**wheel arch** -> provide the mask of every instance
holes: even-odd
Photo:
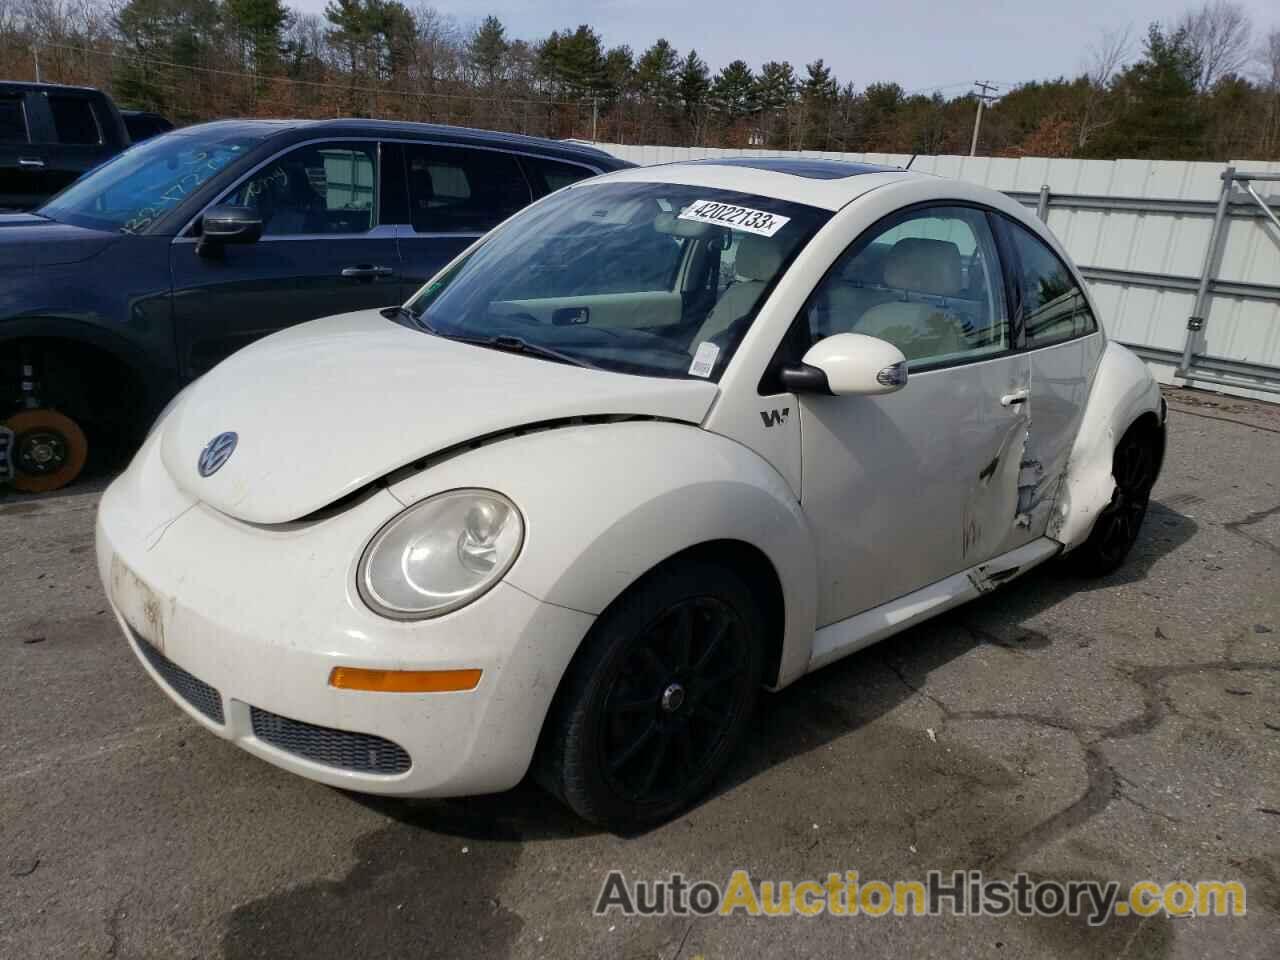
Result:
[[[1111,501],[1115,486],[1112,470],[1115,449],[1128,430],[1139,425],[1148,425],[1154,430],[1158,446],[1157,473],[1165,451],[1164,422],[1166,407],[1158,386],[1144,362],[1129,350],[1113,342],[1107,342],[1054,504],[1047,531],[1048,536],[1061,542],[1067,552],[1082,544],[1088,537],[1099,514]]]
[[[652,420],[569,426],[516,437],[470,451],[396,484],[392,492],[406,504],[456,486],[488,487],[506,494],[519,507],[526,521],[526,542],[506,582],[543,601],[598,616],[650,572],[692,552],[717,558],[764,591],[778,640],[770,685],[784,686],[807,671],[816,626],[818,577],[815,542],[801,507],[783,477],[758,454],[739,443],[691,424]]]
[[[176,386],[175,378],[165,376],[143,349],[122,335],[97,325],[58,315],[11,318],[0,325],[0,355],[12,356],[15,364],[20,364],[21,349],[24,343],[61,354],[88,356],[106,361],[115,373],[128,377],[137,387],[149,408],[157,407],[166,398],[165,392]],[[8,376],[11,372],[5,368],[0,375]]]

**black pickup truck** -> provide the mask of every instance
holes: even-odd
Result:
[[[91,169],[125,149],[132,142],[124,121],[111,99],[102,91],[91,88],[35,83],[0,81],[0,210],[25,210],[34,208]]]

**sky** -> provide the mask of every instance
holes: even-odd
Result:
[[[879,0],[873,3],[829,0],[602,0],[591,4],[564,0],[441,0],[430,4],[466,28],[492,12],[505,24],[508,36],[533,40],[586,21],[601,35],[606,46],[628,43],[637,55],[659,37],[666,37],[683,56],[692,46],[714,71],[739,57],[756,68],[766,60],[789,60],[803,76],[803,65],[821,57],[843,83],[851,81],[860,89],[876,81],[896,81],[909,91],[941,89],[950,96],[962,93],[977,80],[991,80],[1005,89],[1016,83],[1079,73],[1084,68],[1088,48],[1104,32],[1132,25],[1135,52],[1149,22],[1174,20],[1189,4],[1172,0],[978,0],[935,2],[924,0]],[[1266,0],[1242,0],[1253,19],[1257,36],[1280,26],[1280,6]],[[292,7],[321,12],[326,0],[286,0]],[[422,0],[404,0],[412,8]]]

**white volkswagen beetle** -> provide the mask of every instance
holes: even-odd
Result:
[[[760,687],[773,689],[1069,551],[1087,573],[1115,569],[1135,540],[1163,454],[1164,403],[1144,364],[1104,336],[1085,284],[1053,237],[1018,204],[988,189],[898,170],[831,162],[737,159],[625,170],[561,190],[520,213],[466,250],[402,308],[346,314],[290,328],[237,353],[180,395],[101,502],[96,541],[102,580],[130,645],[154,680],[201,725],[273,764],[325,783],[375,794],[443,797],[505,790],[530,770],[583,817],[617,828],[665,819],[704,792],[742,739]]]

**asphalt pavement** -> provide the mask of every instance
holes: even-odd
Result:
[[[1054,563],[952,613],[864,651],[764,700],[748,746],[710,799],[675,821],[640,836],[620,837],[586,828],[531,784],[497,796],[450,801],[388,801],[346,794],[281,772],[197,728],[150,682],[121,639],[95,574],[91,529],[103,479],[50,495],[0,500],[0,958],[224,958],[597,957],[640,958],[786,956],[1275,957],[1280,938],[1280,407],[1171,390],[1169,452],[1140,541],[1125,568],[1102,581],[1080,580]],[[1081,917],[725,917],[592,915],[607,872],[619,868],[632,880],[683,876],[723,883],[739,867],[758,879],[799,880],[855,870],[865,879],[913,879],[931,870],[981,869],[984,875],[1119,881],[1237,879],[1248,886],[1247,916],[1231,918],[1118,917],[1094,927]]]

